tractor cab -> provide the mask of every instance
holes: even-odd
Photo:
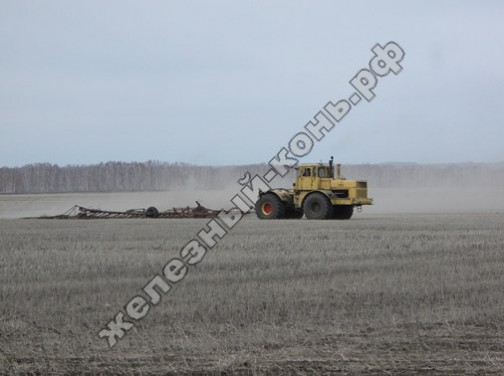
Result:
[[[310,190],[319,189],[321,180],[322,179],[330,178],[331,176],[328,166],[321,164],[306,164],[300,165],[297,169],[297,176],[296,181],[294,184],[294,189],[301,190]]]
[[[297,176],[296,181],[293,185],[295,190],[314,190],[326,188],[332,186],[330,181],[334,179],[334,168],[332,157],[328,164],[321,163],[317,164],[302,164],[297,167]],[[337,165],[338,175],[337,179],[342,181],[340,170],[340,164]]]
[[[297,176],[298,178],[303,177],[311,177],[328,178],[332,178],[332,174],[329,167],[325,165],[321,164],[317,164],[319,165],[302,165],[298,167],[298,172]]]

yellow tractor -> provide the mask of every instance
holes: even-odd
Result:
[[[347,180],[341,176],[341,165],[337,164],[337,174],[335,179],[334,174],[333,156],[327,164],[302,164],[297,167],[297,177],[292,189],[272,189],[265,192],[261,192],[254,208],[259,219],[299,219],[305,215],[307,219],[351,219],[355,207],[359,208],[363,205],[372,205],[372,199],[368,198],[367,182],[363,180]]]

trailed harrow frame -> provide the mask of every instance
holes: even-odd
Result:
[[[220,210],[209,209],[203,206],[196,200],[197,207],[174,208],[160,212],[154,207],[150,207],[146,209],[131,209],[123,212],[119,211],[113,211],[96,209],[92,209],[76,205],[63,214],[54,216],[46,216],[36,218],[38,219],[112,219],[135,218],[211,218],[215,217],[219,214]],[[235,211],[237,209],[228,211],[227,213]]]

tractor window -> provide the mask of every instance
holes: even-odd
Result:
[[[318,174],[320,178],[325,178],[329,177],[328,174],[327,168],[323,167],[320,167],[318,170]]]
[[[307,177],[308,175],[308,177],[311,176],[311,169],[309,168],[305,168],[303,172],[303,176]]]

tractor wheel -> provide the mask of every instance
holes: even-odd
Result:
[[[351,205],[335,205],[333,208],[333,219],[343,220],[347,220],[351,218],[353,214],[353,206]]]
[[[256,213],[258,218],[263,219],[280,219],[285,218],[286,214],[286,207],[284,203],[280,199],[278,196],[272,193],[266,193],[260,197],[255,206]]]
[[[295,208],[291,208],[287,210],[286,217],[288,219],[300,219],[304,216],[304,212],[299,210],[293,209]]]
[[[305,200],[303,205],[304,213],[307,219],[328,219],[332,217],[333,213],[333,207],[328,197],[321,193],[316,192],[309,195]]]

